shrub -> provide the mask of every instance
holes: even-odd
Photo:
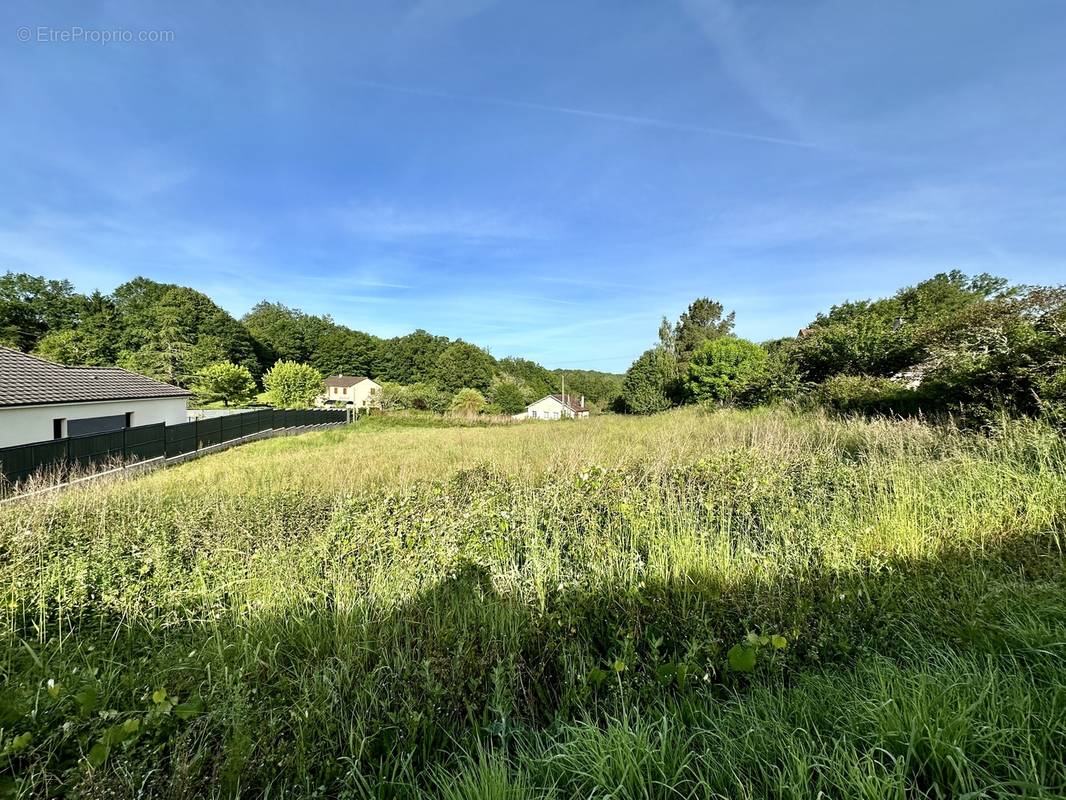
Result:
[[[458,391],[453,398],[450,405],[450,409],[453,413],[457,413],[466,416],[474,416],[484,411],[487,405],[485,397],[478,390],[467,387]]]
[[[816,396],[825,405],[837,411],[867,414],[886,414],[909,415],[920,411],[921,397],[919,392],[908,388],[891,379],[867,376],[856,376],[838,375],[827,380],[817,389]]]
[[[733,337],[721,337],[704,342],[694,353],[685,377],[685,386],[690,395],[699,402],[716,402],[749,405],[758,402],[768,374],[767,366],[768,356],[765,350],[753,342]]]
[[[521,390],[516,383],[509,381],[501,381],[492,388],[491,398],[494,405],[498,407],[500,413],[509,414],[518,414],[525,410],[526,402]]]
[[[406,387],[396,382],[386,381],[381,383],[381,407],[383,411],[394,411],[406,408],[405,402],[406,398]]]
[[[435,386],[427,383],[416,383],[405,387],[403,398],[403,407],[414,410],[427,411],[438,413],[443,413],[449,409],[451,400],[449,395]]]

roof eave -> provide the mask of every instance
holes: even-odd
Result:
[[[73,400],[69,399],[44,401],[42,400],[12,403],[0,402],[0,409],[9,408],[66,405],[76,405],[92,403],[121,402],[140,400],[175,399],[186,399],[193,396],[192,391],[180,394],[126,396]]]

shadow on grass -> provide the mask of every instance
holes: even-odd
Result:
[[[35,645],[40,608],[16,608],[9,619],[18,624],[4,642],[1,724],[5,735],[7,777],[30,776],[34,792],[78,787],[86,794],[148,786],[152,796],[197,797],[207,781],[220,796],[269,796],[273,790],[334,795],[360,775],[355,793],[405,797],[417,775],[460,762],[472,747],[515,758],[523,744],[575,721],[604,727],[624,709],[664,709],[682,733],[700,705],[736,703],[754,689],[784,691],[808,675],[836,675],[844,684],[863,659],[877,658],[919,675],[931,668],[940,653],[974,659],[1022,680],[1033,697],[1051,698],[1050,719],[1065,714],[1066,583],[1055,535],[1019,538],[994,551],[947,551],[928,561],[893,561],[860,573],[810,569],[801,579],[723,584],[701,572],[624,589],[560,589],[548,593],[544,607],[533,607],[497,591],[488,569],[464,562],[455,574],[394,607],[383,608],[326,595],[283,611],[181,609],[168,624],[135,623],[88,613],[66,620],[66,635]],[[1003,719],[1005,750],[999,754],[932,751],[903,778],[909,794],[953,795],[959,758],[971,759],[991,775],[1003,770],[1026,773],[1025,759],[1056,757],[1054,752],[1026,751]],[[80,760],[108,724],[140,715],[146,720],[143,732],[113,753],[103,769],[89,771]],[[203,698],[204,712],[188,720],[150,720],[152,691],[164,687],[171,696]],[[759,642],[752,673],[729,669],[727,652],[750,634],[786,637],[787,649]],[[12,749],[11,737],[31,732],[32,745]],[[1061,766],[1043,780],[1066,782]],[[89,688],[96,699],[89,705],[77,698]]]

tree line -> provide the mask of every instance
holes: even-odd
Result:
[[[735,315],[710,298],[696,299],[674,324],[664,317],[656,344],[633,363],[623,379],[622,404],[631,413],[652,413],[689,402],[752,406],[784,400],[817,403],[845,412],[896,414],[951,414],[978,425],[1000,414],[1049,418],[1058,425],[1066,422],[1066,287],[1011,285],[1004,279],[985,274],[970,277],[957,270],[939,274],[882,299],[844,302],[819,315],[795,336],[759,343],[734,336]]]
[[[314,315],[264,299],[238,320],[198,290],[139,277],[120,285],[111,293],[78,294],[70,282],[8,271],[0,279],[0,343],[64,364],[120,367],[196,391],[201,399],[240,404],[264,388],[283,405],[305,405],[320,389],[322,376],[338,374],[371,377],[383,385],[383,400],[388,407],[443,411],[519,413],[528,403],[559,390],[560,375],[531,360],[513,357],[497,359],[480,346],[419,330],[406,335],[386,339],[336,323],[329,315]],[[565,373],[568,392],[585,395],[588,402],[603,409],[616,405],[621,392],[621,375],[576,369]]]

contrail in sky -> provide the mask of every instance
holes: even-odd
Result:
[[[804,148],[817,148],[818,144],[800,140],[762,135],[732,130],[681,123],[647,117],[612,113],[499,98],[469,95],[362,80],[351,80],[353,85],[390,92],[502,106],[560,114],[683,132],[725,137]]]

